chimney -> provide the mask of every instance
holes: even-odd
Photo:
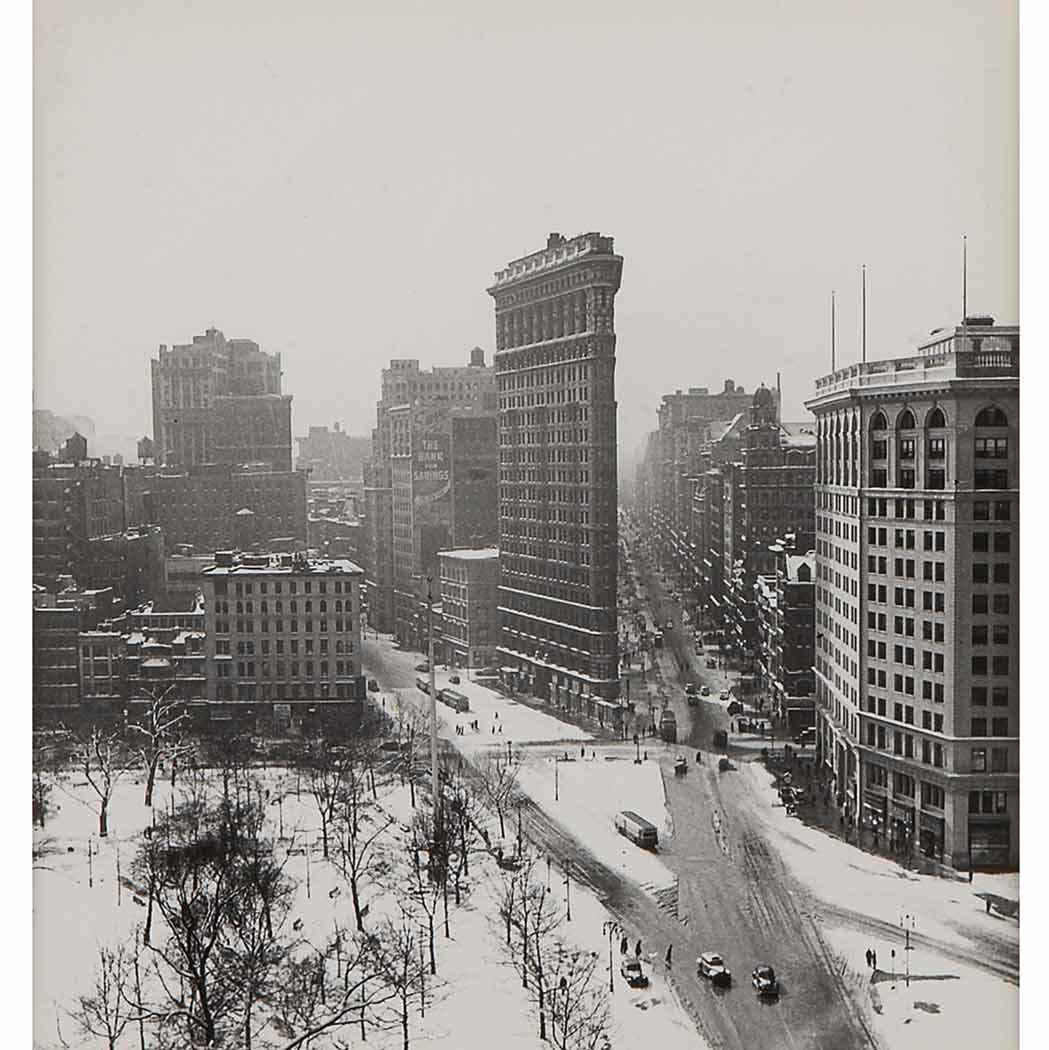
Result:
[[[485,354],[484,350],[478,347],[474,347],[470,353],[470,367],[485,367]]]
[[[561,247],[565,244],[565,238],[561,233],[555,232],[551,232],[548,236],[547,249],[553,249]]]
[[[724,382],[724,393],[735,393],[735,386],[734,381],[730,379],[726,379]]]

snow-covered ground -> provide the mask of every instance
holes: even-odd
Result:
[[[130,779],[118,785],[111,807],[110,837],[97,839],[97,819],[90,808],[64,794],[57,797],[61,807],[43,833],[35,832],[35,840],[50,839],[54,850],[34,873],[34,1015],[35,1045],[49,1049],[66,1043],[77,1050],[101,1045],[82,1038],[69,1014],[79,995],[90,993],[99,946],[125,942],[145,920],[145,903],[117,879],[118,857],[121,876],[129,876],[137,836],[151,821],[151,812],[142,803],[142,785]],[[537,1044],[536,1021],[517,976],[506,960],[490,918],[497,913],[498,870],[489,857],[480,854],[471,864],[474,891],[451,916],[451,939],[445,940],[441,924],[438,937],[439,994],[428,1004],[425,1017],[414,1016],[412,1046],[503,1047],[524,1050]],[[303,921],[302,935],[318,943],[330,932],[334,918],[352,923],[347,892],[334,894],[339,877],[321,855],[319,825],[314,802],[305,790],[295,795],[295,776],[268,769],[259,775],[273,796],[268,808],[271,834],[276,835],[281,817],[287,838],[310,852],[308,896],[305,854],[290,856],[288,872],[299,881],[293,915]],[[651,972],[652,986],[644,991],[629,990],[616,973],[611,1038],[613,1047],[635,1047],[650,1041],[666,1050],[705,1045],[659,973]],[[560,934],[567,941],[607,959],[608,943],[603,927],[610,913],[581,885],[572,892],[572,922],[563,922]],[[574,793],[581,801],[597,792],[611,790],[609,772],[622,764],[594,762],[568,776]],[[395,786],[381,798],[381,805],[400,825],[409,822],[412,812],[407,788]],[[635,792],[663,807],[657,769],[650,764],[647,773],[634,773]],[[394,905],[394,895],[379,896],[376,888],[369,899],[372,920]],[[382,1048],[398,1045],[398,1036],[369,1033],[369,1044]],[[66,789],[80,799],[91,799],[88,789],[71,777]],[[157,786],[156,805],[159,810],[170,804],[167,784]],[[581,820],[586,812],[597,813],[601,808],[592,803],[575,809]],[[274,804],[281,784],[284,789],[282,806]],[[129,1032],[125,1045],[134,1045],[138,1036]],[[90,876],[87,842],[91,843]]]
[[[903,914],[915,915],[920,931],[927,936],[963,946],[971,943],[968,931],[1013,944],[1019,943],[1019,921],[999,915],[987,915],[981,894],[990,893],[1012,900],[1019,900],[1019,874],[993,875],[974,873],[973,884],[903,870],[898,863],[884,857],[867,853],[787,816],[783,806],[773,806],[772,776],[758,763],[743,763],[740,770],[750,779],[752,810],[766,827],[770,837],[797,878],[819,898],[831,905],[870,916],[896,926]]]
[[[837,928],[823,930],[825,940],[841,965],[845,981],[865,1006],[866,1019],[884,1045],[895,1050],[926,1050],[938,1046],[948,1046],[953,1050],[987,1050],[1019,1046],[1019,988],[985,973],[916,948],[910,952],[910,981],[906,980],[906,964],[898,944],[894,971],[888,944],[879,944],[860,932]],[[865,951],[871,947],[877,952],[878,972],[874,975],[865,965]]]
[[[557,761],[558,755],[527,755],[517,778],[531,799],[605,865],[651,890],[662,888],[674,882],[674,875],[654,854],[638,847],[619,834],[614,827],[614,815],[621,810],[631,810],[656,825],[663,841],[671,834],[661,771],[657,763],[650,761],[635,765],[633,748],[588,750],[583,760],[576,753],[570,762]],[[555,774],[557,782],[557,797],[555,801]]]

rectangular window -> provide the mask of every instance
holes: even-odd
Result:
[[[1010,596],[1006,593],[998,593],[993,596],[993,609],[996,614],[1009,614],[1010,610]]]
[[[973,593],[972,598],[972,611],[974,615],[980,615],[987,614],[988,610],[988,595],[985,593]]]
[[[992,642],[996,645],[1005,645],[1009,643],[1009,626],[1006,624],[994,624],[992,627]]]
[[[1011,520],[1011,501],[1007,500],[1003,501],[995,501],[994,506],[994,521],[1007,521]]]
[[[972,551],[984,553],[989,552],[989,533],[985,532],[974,532],[972,535]]]
[[[1008,728],[1008,717],[997,717],[992,719],[992,735],[998,737],[1004,737],[1009,735]]]
[[[973,645],[986,645],[988,641],[988,626],[985,624],[974,624],[971,629],[971,640]]]
[[[975,439],[974,456],[978,459],[1001,459],[1008,458],[1008,437],[979,437]]]
[[[995,553],[1010,553],[1011,547],[1011,534],[1007,532],[995,532],[993,541]]]
[[[933,438],[928,441],[929,460],[943,460],[945,457],[945,438]]]
[[[973,521],[987,521],[991,520],[990,509],[990,503],[986,501],[976,501],[973,505]]]
[[[991,748],[991,772],[996,773],[1003,773],[1008,772],[1008,748]]]
[[[1007,686],[992,686],[992,701],[995,706],[1007,706],[1009,702],[1009,690]]]
[[[989,583],[989,565],[986,563],[973,563],[972,570],[972,578],[974,583]]]
[[[976,675],[983,676],[987,674],[987,656],[971,656],[971,674]]]
[[[988,691],[986,686],[971,686],[971,704],[975,706],[986,706]]]
[[[1009,657],[1006,655],[996,655],[992,657],[992,673],[997,676],[1007,676],[1009,673]]]
[[[915,440],[909,438],[899,440],[899,458],[902,460],[913,460],[915,457]]]
[[[995,563],[993,573],[993,579],[995,583],[1010,583],[1010,565],[1007,563]]]
[[[987,756],[985,748],[973,748],[971,751],[970,767],[972,772],[980,773],[986,771]]]

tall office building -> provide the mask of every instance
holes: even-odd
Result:
[[[221,462],[233,465],[264,460],[272,463],[272,469],[291,470],[290,397],[281,397],[281,355],[264,353],[251,339],[226,339],[221,331],[211,328],[185,345],[160,346],[158,357],[151,361],[154,453],[157,463],[186,467],[199,464]]]
[[[496,391],[494,369],[486,365],[484,350],[472,348],[468,364],[421,370],[417,359],[394,359],[381,375],[381,398],[376,407],[376,426],[372,433],[372,458],[364,463],[365,526],[362,547],[367,577],[368,620],[376,630],[395,632],[407,643],[406,626],[416,614],[420,575],[436,574],[436,552],[447,547],[494,544],[496,537]]]
[[[853,365],[818,380],[809,408],[817,415],[817,470],[816,691],[819,758],[836,785],[837,801],[846,820],[860,819],[866,842],[877,834],[883,847],[919,852],[958,867],[1013,867],[1019,858],[1019,447],[1019,329],[974,316],[952,330],[939,330],[910,357]]]
[[[617,471],[614,298],[621,281],[622,257],[614,254],[613,239],[591,232],[569,240],[551,233],[545,249],[509,263],[488,290],[495,302],[500,453],[499,510],[501,658],[537,696],[564,702],[569,693],[614,698],[619,692],[616,608],[617,584]]]

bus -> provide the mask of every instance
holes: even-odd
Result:
[[[615,819],[615,827],[618,832],[642,848],[656,848],[658,841],[658,832],[656,827],[648,821],[631,811],[623,811],[616,814]]]
[[[468,699],[466,696],[454,690],[446,688],[440,691],[438,695],[440,699],[454,709],[458,713],[468,712],[470,709]]]

